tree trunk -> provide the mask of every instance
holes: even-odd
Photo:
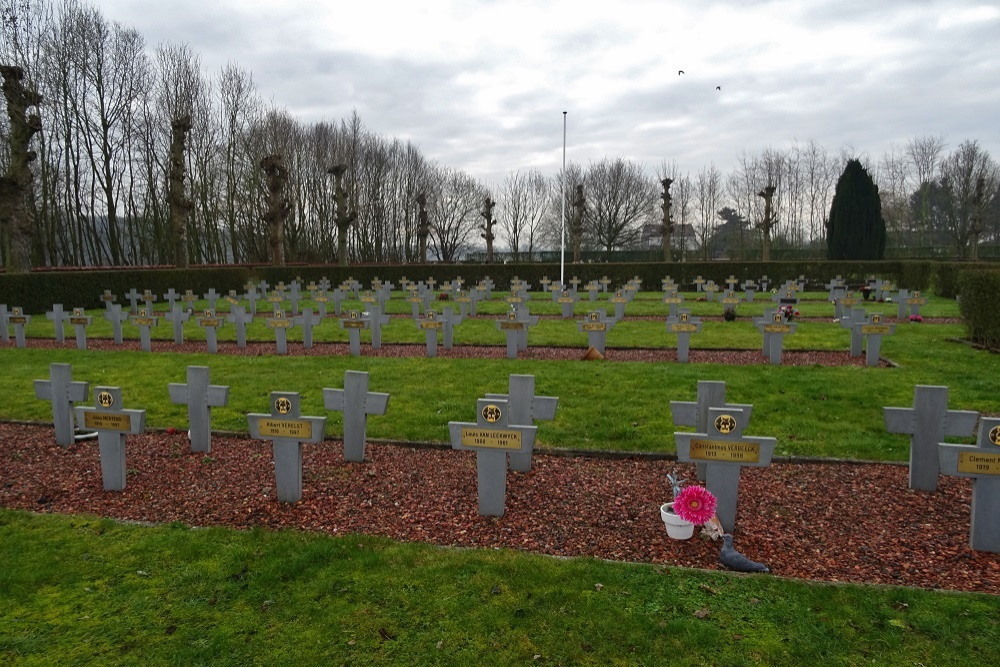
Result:
[[[284,193],[284,189],[288,178],[288,173],[281,155],[273,154],[261,159],[260,166],[264,171],[267,178],[268,198],[268,205],[264,217],[269,229],[269,242],[271,253],[271,262],[273,266],[285,266],[284,245],[284,227],[289,208],[288,201]]]
[[[172,132],[171,136],[168,187],[169,214],[172,239],[173,263],[177,268],[188,268],[189,258],[187,244],[187,229],[188,215],[193,207],[192,201],[185,196],[184,188],[185,174],[185,146],[187,135],[191,128],[191,116],[183,116],[173,120],[171,124]]]
[[[42,98],[34,89],[25,88],[22,82],[24,73],[22,68],[14,66],[0,66],[0,74],[3,78],[2,90],[6,99],[10,128],[9,140],[10,160],[7,172],[0,180],[0,227],[4,232],[4,238],[7,270],[13,273],[27,272],[32,266],[32,242],[34,231],[34,177],[29,165],[38,156],[28,148],[32,136],[41,131],[41,120],[37,114],[27,115],[28,107],[40,105]]]
[[[671,196],[669,190],[673,181],[669,177],[661,180],[663,190],[661,197],[664,203],[661,205],[662,217],[661,231],[662,233],[662,249],[664,262],[670,262],[672,253],[671,244],[671,235],[673,230],[674,224],[671,219]]]

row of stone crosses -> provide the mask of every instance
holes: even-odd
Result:
[[[973,479],[970,547],[1000,553],[1000,418],[986,418],[973,411],[948,410],[948,387],[916,386],[913,407],[884,407],[884,420],[889,433],[910,434],[909,488],[934,493],[941,473]],[[698,476],[718,499],[717,516],[726,533],[735,530],[740,472],[743,467],[769,467],[777,439],[743,435],[752,414],[752,404],[727,403],[725,382],[699,380],[695,402],[671,401],[671,412],[675,426],[692,427],[695,431],[674,433],[678,461],[696,464]],[[533,375],[510,375],[507,394],[489,394],[477,400],[476,421],[448,423],[452,448],[476,452],[479,513],[486,516],[504,516],[507,471],[530,473],[538,420],[554,420],[559,398],[536,395]],[[126,435],[145,431],[145,410],[125,409],[120,387],[98,386],[93,391],[94,406],[73,406],[87,399],[88,382],[73,381],[70,364],[51,364],[49,380],[35,380],[36,397],[51,402],[56,442],[66,448],[77,440],[77,428],[97,432],[104,490],[121,491],[126,485]],[[302,444],[323,442],[326,416],[302,416],[299,393],[275,391],[269,395],[270,412],[246,414],[251,438],[272,441],[278,501],[293,503],[302,498]],[[347,462],[364,462],[368,415],[385,415],[391,395],[370,391],[367,372],[346,371],[343,389],[323,388],[324,408],[343,413],[343,455]],[[173,403],[187,405],[191,452],[211,452],[211,408],[228,405],[229,386],[211,385],[207,366],[188,366],[186,383],[169,383],[168,390]],[[976,445],[945,444],[945,437],[969,437],[979,421]]]
[[[287,354],[288,331],[295,327],[301,328],[303,348],[313,347],[313,330],[327,318],[327,304],[332,301],[342,329],[348,332],[350,355],[361,355],[361,330],[369,330],[372,350],[382,347],[381,328],[390,321],[384,307],[391,298],[393,284],[374,279],[371,290],[362,291],[360,283],[350,278],[332,291],[327,279],[306,286],[318,312],[299,307],[304,296],[298,281],[272,288],[264,281],[249,284],[242,295],[233,290],[223,297],[213,289],[203,295],[209,306],[193,319],[205,333],[207,352],[218,352],[218,329],[228,323],[234,324],[237,347],[246,348],[246,326],[253,321],[259,300],[272,304],[271,316],[265,319],[266,326],[274,331],[276,353]],[[436,282],[432,279],[415,283],[401,279],[417,327],[424,331],[427,357],[436,357],[439,343],[448,351],[453,348],[454,330],[469,315],[475,316],[478,302],[491,298],[494,284],[488,277],[467,291],[460,277],[441,286],[440,291],[458,306],[459,312],[447,305],[439,312],[433,308]],[[864,346],[867,366],[878,366],[882,336],[894,333],[894,325],[883,323],[879,313],[867,313],[839,275],[826,286],[836,310],[835,319],[851,332],[850,356],[860,357]],[[772,298],[775,305],[753,321],[762,335],[762,352],[772,364],[781,364],[785,336],[795,332],[796,326],[789,315],[806,283],[803,276],[778,288]],[[108,290],[100,296],[105,305],[104,317],[112,323],[114,342],[123,344],[123,324],[127,321],[138,329],[141,350],[151,351],[151,329],[160,321],[152,307],[157,297],[148,290],[141,293],[133,288],[126,295],[130,305],[126,313]],[[506,300],[512,310],[496,324],[506,337],[507,357],[512,359],[528,347],[528,330],[539,322],[528,310],[530,284],[514,277]],[[589,347],[604,355],[607,333],[624,317],[627,304],[632,302],[642,285],[637,277],[630,280],[609,299],[616,312],[609,316],[604,308],[589,312],[578,324],[578,330],[587,334]],[[702,321],[680,307],[684,300],[677,284],[667,277],[662,280],[663,301],[670,308],[665,330],[678,336],[677,357],[682,364],[689,360],[690,336],[701,331]],[[184,324],[191,319],[198,296],[189,290],[181,294],[172,289],[162,296],[169,308],[164,318],[172,323],[174,344],[184,342]],[[93,321],[80,307],[67,313],[59,303],[45,314],[53,323],[56,342],[64,342],[66,324],[74,327],[78,349],[87,349],[86,329]],[[6,305],[0,304],[0,340],[9,342],[9,326],[14,328],[15,346],[26,346],[24,328],[32,319],[16,306],[9,314]],[[573,277],[568,288],[543,278],[542,284],[562,307],[562,318],[571,318],[580,295],[577,289],[581,281]],[[719,299],[724,307],[734,312],[740,301],[753,302],[757,288],[770,285],[766,275],[757,282],[745,281],[741,298],[733,291],[738,279],[729,277],[727,292]],[[904,318],[906,310],[916,315],[925,298],[899,290],[899,320]],[[611,281],[607,277],[586,285],[592,303],[600,291],[607,291]],[[881,280],[870,279],[876,298],[882,299],[891,294],[891,285]],[[716,285],[697,276],[693,285],[713,298]],[[361,301],[367,310],[342,312],[342,302],[350,298]],[[220,299],[229,302],[229,312],[225,316],[215,308]]]

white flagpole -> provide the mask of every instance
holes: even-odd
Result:
[[[565,181],[566,173],[566,124],[567,112],[564,110],[563,115],[564,124],[563,131],[563,147],[562,164],[561,187],[561,199],[562,203],[561,216],[561,242],[560,265],[560,284],[565,290],[565,199],[566,185]]]

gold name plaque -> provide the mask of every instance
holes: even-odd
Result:
[[[582,324],[582,331],[605,331],[607,327],[605,323],[598,323],[586,322]]]
[[[514,450],[519,450],[522,446],[522,435],[520,431],[512,431],[496,429],[472,428],[466,428],[461,429],[461,445],[468,447]]]
[[[71,325],[83,325],[85,326],[90,324],[89,318],[85,317],[70,317],[69,321]]]
[[[672,333],[692,333],[698,331],[697,325],[693,324],[669,324],[669,331]]]
[[[154,318],[146,317],[135,317],[131,319],[134,326],[154,326],[155,324]]]
[[[764,331],[767,333],[792,333],[792,326],[787,324],[768,324],[764,326]]]
[[[310,422],[302,420],[293,420],[271,419],[265,418],[259,420],[258,425],[261,437],[309,439],[312,435],[312,427]]]
[[[889,325],[861,325],[861,334],[889,334],[891,330]]]
[[[287,319],[281,319],[273,318],[268,321],[268,325],[272,328],[289,328],[292,326],[292,322]],[[210,326],[209,324],[204,326]]]
[[[420,329],[443,329],[443,322],[437,321],[420,321]]]
[[[342,326],[345,328],[356,328],[360,329],[365,327],[365,321],[342,321]]]
[[[500,330],[521,330],[525,327],[523,322],[500,321]]]
[[[972,453],[970,452],[959,453],[957,471],[961,473],[969,473],[987,475],[1000,475],[1000,455]]]
[[[715,461],[749,463],[757,463],[760,459],[760,446],[756,443],[748,443],[712,440],[692,440],[690,446],[690,459],[698,461]]]
[[[131,430],[131,420],[128,414],[90,411],[84,412],[84,427],[101,430],[107,430],[127,432]]]

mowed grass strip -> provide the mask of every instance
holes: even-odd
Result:
[[[55,516],[0,510],[0,657],[15,664],[443,664],[538,664],[631,665],[641,664],[814,665],[825,664],[992,665],[999,635],[996,597],[896,588],[817,584],[782,579],[609,562],[586,558],[559,559],[503,550],[455,550],[356,535],[333,537],[306,533],[191,529],[181,525],[139,526],[82,516]]]

